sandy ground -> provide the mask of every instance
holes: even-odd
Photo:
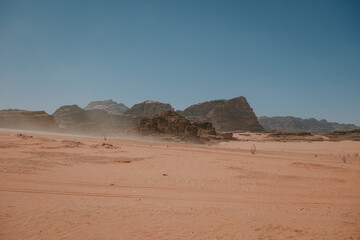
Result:
[[[8,130],[0,130],[0,239],[115,239],[306,239],[360,239],[360,142],[267,142],[258,135],[251,135],[252,141],[241,141],[222,143],[216,146],[208,146],[128,140],[67,136],[26,133],[22,136]],[[253,155],[250,150],[254,143],[256,150]]]

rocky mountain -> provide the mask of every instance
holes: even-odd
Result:
[[[263,116],[258,118],[260,123],[265,129],[269,131],[290,132],[310,132],[313,134],[319,134],[321,135],[330,133],[334,131],[347,130],[358,129],[360,127],[353,124],[341,124],[334,122],[329,122],[325,120],[321,120],[319,121],[314,118],[307,119],[303,119],[289,116],[285,117],[279,117],[281,116],[273,117],[267,117]]]
[[[118,103],[112,100],[105,100],[103,101],[94,101],[89,103],[84,109],[85,110],[93,110],[95,109],[104,110],[110,114],[123,115],[125,111],[127,111],[129,108],[125,105],[122,103]]]
[[[264,131],[263,127],[259,124],[258,120],[252,109],[249,105],[245,97],[238,97],[228,100],[215,100],[196,104],[191,106],[187,108],[183,111],[177,111],[182,115],[191,121],[204,121],[211,122],[217,131]]]
[[[173,109],[170,104],[153,101],[146,101],[135,105],[128,109],[121,116],[121,113],[127,108],[124,104],[119,104],[111,100],[100,101],[92,102],[83,109],[76,105],[70,105],[62,106],[53,113],[53,116],[47,115],[46,117],[58,124],[60,131],[74,133],[97,134],[105,134],[110,133],[115,134],[133,130],[140,120],[144,118],[153,116]],[[183,111],[178,112],[184,115],[193,126],[197,122],[211,122],[215,129],[221,131],[262,131],[263,129],[249,105],[244,97],[240,97],[228,100],[217,100],[201,103],[191,106]],[[47,123],[43,123],[39,120],[37,124],[46,126]],[[21,113],[20,119],[25,119],[25,113]],[[205,125],[199,125],[196,129],[203,129]],[[47,114],[44,112],[37,112],[38,115]],[[26,120],[23,124],[34,120]],[[8,125],[11,121],[6,120]],[[13,113],[14,117],[17,114]]]
[[[7,110],[0,110],[0,127],[5,128],[26,129],[30,130],[53,131],[58,129],[58,125],[55,121],[53,116],[48,114],[44,111],[30,111],[14,109]]]
[[[129,109],[122,115],[109,113],[110,108],[105,109],[106,107],[117,106],[113,101],[109,100],[109,101],[94,102],[89,104],[84,110],[77,105],[69,105],[63,106],[56,110],[53,114],[55,120],[59,125],[60,129],[67,132],[72,132],[88,134],[103,135],[112,135],[121,134],[133,130],[136,125],[142,118],[160,113],[166,110],[172,109],[171,105],[153,101],[148,101],[134,105],[133,107]],[[96,108],[89,110],[85,109]],[[101,107],[104,109],[99,109]]]
[[[148,101],[143,102],[138,104],[136,104],[124,113],[124,117],[129,121],[133,122],[135,126],[142,118],[151,116],[162,113],[163,112],[169,110],[173,110],[172,106],[170,104],[153,101],[148,100]]]
[[[85,110],[81,108],[77,105],[68,105],[58,108],[53,114],[55,120],[59,125],[62,130],[69,132],[83,133],[90,134],[97,134],[122,133],[126,124],[125,120],[122,116],[110,114],[104,110],[97,109],[91,110]]]

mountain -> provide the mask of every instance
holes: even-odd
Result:
[[[172,106],[170,104],[153,101],[148,100],[144,102],[136,104],[124,113],[124,117],[129,121],[133,122],[135,126],[142,118],[151,116],[162,113],[163,112],[169,110],[173,110]]]
[[[48,114],[44,111],[30,111],[14,109],[9,109],[7,110],[0,110],[0,127],[5,128],[25,129],[32,130],[53,131],[58,129],[58,125],[55,121],[53,116]]]
[[[249,105],[245,97],[239,97],[228,100],[223,100],[223,99],[204,102],[193,105],[187,108],[183,111],[178,111],[181,115],[185,117],[191,121],[202,121],[211,122],[217,131],[264,131],[263,127],[259,124],[258,120],[252,109]]]
[[[95,109],[104,110],[110,114],[123,115],[123,113],[129,109],[127,106],[122,103],[118,103],[112,100],[106,100],[102,101],[94,101],[89,103],[84,109],[85,110],[93,110]]]
[[[78,133],[102,135],[107,134],[119,134],[131,131],[142,118],[160,113],[166,110],[170,110],[172,109],[171,105],[153,101],[148,101],[134,105],[133,107],[125,111],[123,115],[110,113],[104,109],[97,109],[85,110],[90,108],[94,108],[98,106],[112,106],[114,102],[110,100],[106,101],[103,101],[98,104],[96,102],[90,103],[84,110],[77,105],[65,105],[56,110],[53,114],[55,120],[59,125],[60,129],[67,132],[73,132]]]
[[[53,114],[55,120],[59,125],[62,130],[69,132],[81,133],[92,134],[100,134],[121,133],[125,129],[126,121],[122,116],[111,114],[104,110],[97,109],[89,110],[85,110],[81,108],[77,105],[65,105],[56,110]]]
[[[270,117],[262,116],[258,118],[260,123],[265,129],[269,131],[292,132],[310,132],[313,134],[319,134],[321,135],[330,133],[334,131],[347,130],[358,129],[360,127],[353,124],[341,124],[334,122],[329,122],[325,120],[321,120],[319,121],[314,118],[306,119],[298,118],[289,116],[285,117],[275,116],[277,117]]]
[[[62,106],[55,111],[52,116],[48,114],[46,117],[58,124],[60,131],[74,133],[97,134],[117,134],[126,131],[133,131],[141,119],[161,113],[165,111],[174,110],[170,104],[153,101],[147,101],[136,104],[124,112],[127,107],[125,105],[117,103],[111,100],[91,102],[83,109],[76,105],[70,105]],[[183,111],[177,111],[191,122],[210,122],[216,130],[223,131],[263,131],[263,129],[249,105],[245,97],[238,97],[228,100],[217,100],[196,104],[189,107]],[[24,117],[26,111],[20,114],[22,119],[26,119],[22,123],[33,121]],[[3,120],[9,124],[13,121]],[[40,115],[46,112],[37,112]],[[17,114],[11,113],[15,116]]]

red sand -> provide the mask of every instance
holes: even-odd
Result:
[[[360,142],[263,142],[261,136],[253,142],[244,141],[223,143],[216,146],[206,146],[113,139],[107,139],[106,143],[114,145],[101,146],[105,139],[97,138],[28,133],[22,137],[8,130],[0,130],[0,239],[179,239],[360,239]],[[249,151],[254,143],[257,149],[254,155]]]

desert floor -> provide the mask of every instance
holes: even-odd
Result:
[[[260,135],[252,135],[252,141],[233,141],[211,146],[115,139],[57,135],[5,130],[0,131],[0,239],[78,239],[238,239],[360,239],[360,142],[264,142]],[[253,155],[250,150],[255,143],[256,151]]]

